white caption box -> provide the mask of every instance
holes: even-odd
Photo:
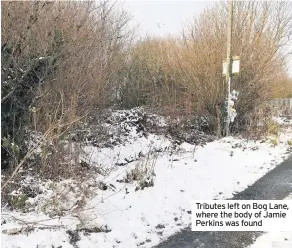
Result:
[[[215,200],[201,201],[197,200],[192,202],[192,230],[195,231],[292,231],[292,200]]]

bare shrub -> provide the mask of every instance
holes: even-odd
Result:
[[[240,56],[241,64],[241,71],[239,75],[234,77],[232,88],[240,91],[240,96],[236,106],[239,115],[237,119],[240,123],[247,116],[252,113],[254,109],[262,104],[266,100],[271,99],[280,82],[285,78],[285,55],[281,48],[289,43],[288,37],[291,35],[291,25],[292,21],[291,10],[291,4],[286,2],[260,2],[252,1],[250,2],[235,2],[235,9],[234,28],[232,50],[234,55]],[[187,45],[186,53],[190,54],[193,71],[193,81],[199,89],[194,91],[197,99],[203,101],[202,107],[215,115],[215,103],[224,101],[224,91],[222,73],[222,62],[226,53],[226,42],[227,9],[224,3],[219,3],[208,9],[185,30],[185,41]],[[198,94],[205,97],[205,99],[199,96]]]
[[[122,101],[126,107],[144,104],[151,105],[167,110],[174,115],[187,114],[191,113],[201,116],[207,116],[210,126],[220,134],[226,90],[222,69],[222,63],[226,56],[226,50],[227,10],[226,3],[221,2],[214,5],[205,10],[199,17],[184,27],[182,39],[174,38],[150,38],[137,42],[131,51],[129,65],[126,69],[126,82],[122,88]],[[232,50],[234,55],[240,56],[241,68],[239,75],[235,76],[231,88],[240,91],[240,97],[236,104],[238,115],[236,120],[240,126],[244,124],[250,114],[263,103],[284,91],[288,87],[283,87],[283,83],[287,78],[286,64],[288,53],[284,48],[290,43],[292,17],[291,16],[291,4],[287,2],[263,2],[252,1],[248,2],[235,2],[234,27]]]
[[[85,116],[96,107],[104,107],[114,103],[117,85],[116,77],[121,66],[120,59],[126,53],[132,37],[132,31],[126,27],[129,20],[127,13],[120,9],[116,2],[106,1],[96,1],[77,2],[43,2],[39,1],[1,2],[2,10],[2,82],[1,86],[2,90],[2,146],[1,150],[3,161],[7,161],[7,167],[13,168],[18,167],[20,161],[31,153],[25,148],[24,141],[26,128],[45,133],[49,136],[53,143],[58,143],[58,141],[75,122]],[[14,144],[13,147],[3,145],[5,139],[7,144]]]
[[[179,85],[175,78],[176,70],[172,63],[174,58],[175,58],[177,42],[175,39],[171,39],[145,38],[147,39],[138,41],[132,48],[129,55],[130,61],[127,67],[125,67],[126,74],[125,81],[121,88],[121,97],[122,102],[125,107],[141,106],[146,104],[155,107],[168,107],[175,109],[179,103],[177,92],[179,92]]]
[[[132,183],[137,182],[137,184],[135,190],[142,190],[147,187],[153,187],[154,185],[154,180],[155,174],[154,169],[156,165],[158,157],[156,153],[153,157],[153,154],[149,153],[148,153],[146,158],[142,161],[135,165],[135,167],[127,172],[122,182],[128,183]]]
[[[239,130],[244,131],[244,134],[253,139],[262,139],[263,137],[270,136],[278,137],[280,130],[280,125],[274,120],[271,118],[273,117],[271,107],[267,104],[263,104],[262,106],[256,109],[250,114],[246,120],[246,125],[244,129],[238,127]]]

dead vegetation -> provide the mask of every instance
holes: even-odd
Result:
[[[6,169],[11,176],[2,182],[2,190],[24,165],[28,165],[28,159],[31,159],[38,149],[42,149],[41,154],[37,155],[41,161],[41,173],[50,177],[67,174],[68,177],[72,173],[66,169],[70,168],[67,157],[72,155],[60,144],[69,130],[95,108],[112,104],[116,89],[115,78],[120,68],[120,58],[124,56],[130,43],[132,36],[131,30],[126,28],[129,19],[126,13],[119,9],[118,3],[109,1],[92,2],[33,2],[22,1],[18,2],[1,2],[2,8],[2,85],[2,134],[1,139],[2,169]],[[40,133],[38,141],[29,146],[31,131]]]
[[[224,79],[222,75],[222,62],[226,54],[226,41],[227,9],[225,3],[216,3],[215,5],[207,9],[197,18],[186,25],[183,31],[183,37],[179,39],[175,37],[162,39],[158,38],[148,38],[137,43],[131,50],[132,65],[123,89],[124,105],[129,106],[135,106],[143,104],[149,104],[161,109],[168,114],[176,116],[180,114],[195,115],[207,117],[210,128],[220,135],[222,122],[225,93]],[[238,114],[236,121],[240,126],[245,125],[250,115],[266,101],[276,96],[285,96],[290,89],[288,83],[286,67],[286,58],[289,54],[289,50],[282,49],[290,43],[292,17],[291,16],[291,4],[287,2],[252,2],[236,2],[235,7],[234,40],[232,50],[234,55],[240,56],[241,68],[240,74],[234,77],[232,88],[240,92],[240,96],[236,106]]]
[[[104,174],[97,164],[91,164],[88,159],[80,160],[82,144],[90,144],[96,148],[111,147],[125,143],[130,129],[135,126],[139,135],[146,138],[149,133],[162,134],[173,138],[174,142],[180,143],[185,141],[194,144],[202,144],[221,136],[224,113],[225,85],[222,75],[222,62],[226,54],[226,26],[227,12],[226,3],[217,3],[207,9],[197,18],[185,24],[182,35],[177,37],[136,39],[134,30],[129,27],[130,16],[114,0],[72,2],[6,1],[1,2],[2,12],[1,54],[2,62],[1,74],[2,132],[1,137],[2,193],[8,196],[10,192],[17,188],[25,175],[31,175],[39,180],[53,180],[87,178],[92,174]],[[233,53],[241,58],[241,71],[234,79],[232,87],[240,92],[239,100],[235,103],[238,115],[232,128],[233,133],[245,131],[252,137],[260,137],[264,135],[277,135],[279,128],[269,117],[270,113],[265,106],[265,102],[275,97],[291,97],[291,83],[287,76],[286,58],[290,55],[285,49],[291,42],[291,2],[263,2],[235,2],[235,15]],[[153,165],[146,159],[145,164],[140,164],[127,174],[125,179],[129,182],[138,182],[137,190],[153,185]],[[109,109],[128,109],[143,106],[157,114],[171,117],[161,126],[157,116],[134,109],[132,114],[120,114],[118,124],[114,123]],[[18,196],[4,197],[13,208],[22,208],[26,193],[21,192]],[[120,166],[133,162],[136,158],[131,159]]]

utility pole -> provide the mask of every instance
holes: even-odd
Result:
[[[225,136],[228,136],[229,134],[230,118],[230,91],[232,79],[232,57],[231,53],[232,35],[233,15],[233,2],[234,1],[230,0],[228,2],[228,24],[227,43],[227,62],[226,74],[227,94],[227,114],[225,122]]]

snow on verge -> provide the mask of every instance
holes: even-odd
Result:
[[[291,118],[283,117],[273,117],[272,119],[277,123],[280,125],[292,125],[292,118],[290,117]]]
[[[287,132],[279,137],[279,141],[276,146],[268,142],[252,141],[229,137],[197,147],[187,143],[182,143],[174,149],[168,149],[171,144],[169,140],[162,136],[152,135],[137,138],[133,142],[115,149],[87,147],[86,151],[92,155],[91,159],[111,167],[116,160],[105,159],[117,157],[123,161],[133,161],[124,166],[115,166],[113,172],[103,178],[106,184],[111,186],[111,190],[97,191],[93,198],[87,199],[82,213],[89,221],[96,222],[108,227],[108,231],[87,232],[82,230],[78,233],[73,232],[80,223],[74,216],[65,216],[57,219],[56,227],[64,226],[64,229],[55,228],[39,228],[26,234],[20,234],[10,235],[2,232],[2,247],[58,247],[78,247],[82,248],[99,247],[106,248],[119,247],[123,248],[140,247],[152,247],[181,229],[191,225],[191,199],[198,199],[206,200],[213,199],[223,199],[230,198],[236,192],[241,191],[261,177],[280,163],[289,155],[286,150],[290,148],[286,142],[292,138],[292,133]],[[125,177],[137,166],[153,169],[153,175],[154,185],[139,189],[136,181],[125,182]],[[23,214],[1,212],[15,218],[2,224],[2,230],[10,230],[24,225],[15,220],[40,219],[39,214],[35,213]],[[154,153],[145,151],[149,145],[155,148]],[[50,225],[45,221],[41,221],[45,225]],[[46,216],[42,219],[50,218]]]

